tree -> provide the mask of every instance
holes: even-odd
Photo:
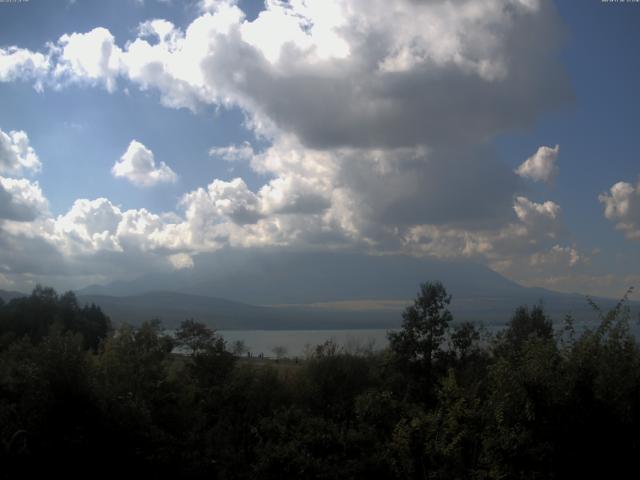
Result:
[[[287,355],[287,348],[284,346],[280,345],[273,347],[272,351],[275,355],[277,360],[279,360],[283,358]]]
[[[450,337],[450,347],[452,351],[456,355],[459,360],[464,360],[474,352],[474,348],[477,349],[477,343],[480,338],[480,331],[470,322],[464,322],[453,327],[453,331]]]
[[[148,401],[156,396],[158,392],[158,388],[166,374],[166,368],[174,345],[172,339],[163,333],[159,320],[145,321],[138,329],[125,324],[119,327],[114,334],[105,342],[102,354],[99,359],[100,382],[109,396],[129,399],[135,402]]]
[[[452,317],[447,307],[452,299],[440,282],[428,282],[422,284],[413,305],[407,307],[403,314],[402,331],[389,333],[390,346],[393,352],[400,360],[409,365],[430,366],[439,351]]]
[[[195,356],[213,347],[216,347],[216,343],[222,340],[216,335],[215,331],[204,324],[197,322],[192,319],[188,319],[183,321],[176,332],[175,337],[177,344],[190,350],[192,355]]]
[[[553,335],[552,321],[545,313],[542,305],[536,305],[530,310],[525,306],[521,306],[517,308],[510,321],[505,335],[508,344],[518,348],[531,336],[537,336],[543,339],[551,339]]]
[[[400,373],[410,377],[409,390],[417,388],[419,397],[429,396],[434,383],[434,365],[443,355],[442,345],[452,317],[448,309],[451,299],[444,286],[439,282],[427,282],[422,284],[413,305],[409,306],[404,312],[402,330],[388,334],[393,360]]]
[[[74,292],[67,292],[59,296],[52,288],[37,286],[29,297],[15,298],[5,306],[0,317],[0,333],[8,333],[17,337],[28,336],[32,342],[39,343],[49,334],[53,331],[78,333],[82,335],[84,348],[96,351],[101,342],[105,340],[111,331],[110,319],[95,305],[80,307]]]
[[[191,355],[186,364],[189,372],[203,391],[208,391],[212,388],[218,387],[226,382],[234,367],[236,359],[233,354],[227,351],[224,339],[220,336],[214,330],[203,324],[190,319],[182,322],[175,335],[177,344],[190,350]]]
[[[232,353],[237,356],[240,356],[249,351],[248,347],[247,347],[245,342],[242,340],[237,340],[233,343],[232,348]]]

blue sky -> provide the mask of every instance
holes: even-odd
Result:
[[[566,226],[580,242],[588,248],[600,249],[606,253],[591,260],[603,269],[611,268],[613,272],[638,270],[640,258],[637,242],[628,242],[602,214],[602,207],[596,195],[622,179],[633,183],[640,174],[637,127],[640,109],[640,96],[637,89],[640,84],[640,64],[635,47],[640,40],[640,9],[634,4],[603,4],[599,1],[576,2],[558,1],[557,5],[567,32],[566,46],[560,55],[570,75],[575,99],[571,106],[546,115],[532,129],[516,133],[511,132],[499,140],[504,157],[516,163],[538,144],[562,144],[562,164],[556,184],[549,194],[564,208]]]
[[[120,2],[31,0],[23,3],[0,3],[0,129],[6,144],[0,208],[0,288],[26,289],[37,280],[68,288],[170,268],[190,268],[198,258],[224,248],[336,249],[381,254],[403,253],[482,263],[523,284],[614,296],[640,277],[640,195],[637,129],[640,75],[638,55],[640,4],[530,0],[415,3],[399,0],[393,12],[385,1],[269,2],[124,0]],[[11,132],[23,132],[41,167],[29,167]],[[31,250],[49,252],[38,267],[30,266]],[[531,168],[514,172],[529,158]],[[161,177],[163,163],[173,176]]]
[[[207,153],[213,145],[226,145],[253,139],[253,135],[241,126],[243,119],[242,112],[236,108],[229,110],[207,106],[195,114],[185,109],[168,109],[159,104],[157,91],[141,92],[135,88],[129,89],[129,94],[111,94],[104,90],[85,87],[38,92],[28,83],[6,83],[0,91],[0,129],[28,131],[36,151],[47,152],[42,174],[38,178],[55,214],[65,213],[76,198],[108,197],[127,208],[173,209],[182,193],[203,185],[203,179],[228,178],[233,176],[227,165],[211,161]],[[119,2],[79,1],[74,3],[33,1],[27,3],[3,5],[0,20],[2,28],[1,46],[15,45],[36,50],[66,33],[87,31],[100,26],[107,27],[121,44],[135,37],[137,27],[143,21],[154,18],[167,18],[179,25],[185,25],[197,15],[196,2],[176,5],[153,1],[141,4],[132,0]],[[121,156],[132,138],[139,139],[156,153],[158,160],[188,166],[180,171],[180,182],[154,190],[138,190],[110,177],[109,171],[115,159]],[[251,170],[237,166],[236,174],[251,178]],[[255,187],[261,180],[253,178],[249,182]],[[179,136],[165,135],[165,132],[179,132]]]

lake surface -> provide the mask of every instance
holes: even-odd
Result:
[[[276,356],[274,349],[283,346],[286,352],[284,356],[291,358],[304,356],[317,346],[329,340],[333,340],[337,345],[352,353],[364,350],[382,350],[388,346],[387,333],[398,329],[340,329],[336,330],[218,330],[217,333],[223,336],[227,343],[227,348],[232,349],[234,342],[242,340],[253,356],[263,355],[272,358]],[[482,325],[484,334],[493,335],[503,329],[505,325]],[[589,328],[594,329],[597,325],[594,321],[575,324],[578,337],[584,329]],[[640,323],[630,322],[631,332],[640,340]],[[558,323],[554,324],[556,331],[562,329],[563,324]]]
[[[261,354],[265,357],[272,358],[277,357],[273,349],[283,346],[286,352],[284,356],[289,358],[304,357],[318,345],[331,340],[351,354],[369,350],[376,351],[386,348],[388,344],[387,332],[396,331],[400,329],[343,329],[331,330],[216,330],[227,342],[227,349],[232,350],[234,341],[243,341],[253,357]],[[505,325],[476,325],[483,329],[484,334],[492,335],[503,329]]]
[[[262,354],[266,357],[275,357],[274,348],[279,347],[284,347],[286,351],[285,357],[304,357],[306,352],[318,345],[322,344],[331,339],[347,351],[355,352],[361,349],[381,350],[388,345],[387,335],[388,329],[358,329],[356,330],[221,330],[217,331],[226,341],[230,349],[237,340],[243,341],[253,356]]]

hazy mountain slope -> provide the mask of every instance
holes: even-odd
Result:
[[[175,328],[183,319],[192,318],[218,329],[318,329],[394,328],[401,325],[401,312],[411,301],[399,301],[383,308],[354,307],[353,304],[320,304],[279,307],[262,307],[208,297],[171,292],[152,292],[141,295],[127,296],[85,295],[78,296],[81,303],[94,303],[100,306],[116,324],[125,322],[135,325],[158,317],[168,328]],[[541,298],[533,295],[520,297],[482,297],[453,299],[451,308],[455,320],[479,321],[488,324],[505,324],[517,306],[523,304],[531,305],[538,302]],[[567,313],[571,313],[578,321],[592,321],[597,318],[582,296],[556,294],[542,297],[546,309],[556,321],[560,321]],[[611,308],[615,301],[604,299],[599,302],[604,309]],[[637,301],[633,306],[638,311]]]
[[[441,280],[452,294],[457,296],[505,294],[520,291],[522,287],[481,265],[468,263],[447,262],[403,256],[370,256],[361,254],[258,252],[234,252],[222,252],[197,258],[195,268],[162,275],[150,275],[128,282],[117,282],[104,286],[92,286],[78,291],[83,294],[130,295],[157,290],[165,290],[217,297],[254,304],[293,304],[361,299],[405,299],[414,297],[420,283],[429,280]]]
[[[146,320],[160,319],[166,327],[172,328],[177,326],[182,320],[190,318],[206,323],[217,329],[285,329],[378,327],[383,328],[397,326],[399,317],[395,312],[340,311],[311,308],[275,308],[255,306],[221,299],[173,292],[149,292],[144,294],[129,296],[79,295],[78,299],[83,304],[96,303],[117,324],[125,322],[136,325]]]
[[[3,301],[8,302],[13,299],[15,298],[19,298],[25,296],[25,294],[20,292],[12,291],[0,290],[0,297]]]
[[[264,252],[250,253],[224,252],[197,258],[195,269],[179,271],[164,275],[146,276],[136,280],[86,288],[78,292],[84,295],[95,294],[114,296],[136,295],[128,299],[104,298],[95,301],[113,316],[133,319],[153,315],[174,322],[186,317],[199,317],[221,328],[305,328],[396,326],[400,324],[402,310],[414,298],[420,283],[429,280],[441,280],[453,297],[451,308],[457,320],[477,320],[489,323],[505,323],[518,305],[543,302],[547,311],[560,321],[569,312],[579,319],[593,320],[596,316],[583,295],[559,293],[539,288],[525,288],[482,265],[456,262],[447,262],[403,256],[369,256],[356,254]],[[382,309],[370,307],[371,302],[357,302],[362,300],[396,300]],[[616,300],[596,299],[603,309],[611,308]],[[141,295],[152,290],[171,291],[175,293]],[[257,307],[252,305],[295,305],[285,308]],[[187,296],[173,296],[178,292]],[[220,298],[234,301],[225,303]]]

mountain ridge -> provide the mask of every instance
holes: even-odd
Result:
[[[316,253],[311,254],[269,252],[261,256],[249,253],[244,256],[220,254],[197,260],[195,269],[160,275],[147,275],[134,280],[84,288],[78,291],[79,296],[104,295],[125,297],[150,292],[162,292],[222,299],[244,305],[242,312],[248,312],[247,307],[262,308],[264,322],[244,321],[237,323],[279,328],[286,324],[308,328],[330,324],[342,328],[351,328],[356,325],[399,327],[402,311],[414,298],[422,281],[441,281],[452,295],[451,310],[457,320],[476,320],[488,323],[506,323],[517,306],[524,304],[531,305],[542,301],[549,313],[558,320],[570,313],[577,317],[593,320],[597,317],[584,296],[576,293],[562,293],[538,287],[524,287],[479,264],[422,259],[400,255],[372,256],[357,254]],[[592,297],[605,310],[613,307],[619,300],[599,297]],[[377,304],[388,303],[386,308],[349,308],[356,304]],[[640,304],[631,302],[635,309]],[[111,299],[111,303],[124,302]]]

